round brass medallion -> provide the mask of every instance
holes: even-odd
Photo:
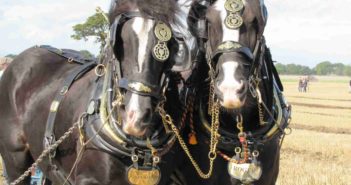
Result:
[[[243,4],[242,0],[227,0],[225,4],[225,9],[230,12],[236,12],[240,11],[244,8],[244,4]]]
[[[225,21],[225,25],[230,29],[237,29],[243,24],[243,20],[241,16],[233,13],[231,13],[226,17]]]
[[[161,62],[162,62],[168,59],[169,55],[169,50],[166,44],[164,43],[160,43],[156,44],[153,50],[153,54],[155,59]]]
[[[170,40],[172,36],[172,33],[170,29],[165,23],[161,22],[159,22],[155,27],[154,31],[155,33],[156,38],[160,41],[162,42],[166,42]]]
[[[137,169],[133,167],[130,167],[127,172],[127,177],[130,184],[135,185],[157,185],[159,182],[161,178],[161,174],[159,169],[157,168],[151,170],[147,170]]]

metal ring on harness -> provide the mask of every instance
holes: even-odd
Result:
[[[67,62],[68,60],[68,63],[73,63],[74,61],[74,59],[72,58],[68,58]]]
[[[284,130],[284,134],[286,135],[290,135],[292,132],[292,128],[290,127],[286,127]]]
[[[131,156],[132,163],[133,162],[138,162],[139,158],[138,156],[134,154],[134,155]]]
[[[105,75],[106,73],[106,67],[102,64],[100,64],[95,67],[95,72],[96,76],[101,77]]]
[[[254,150],[252,154],[253,157],[258,157],[259,155],[259,151],[255,150]]]

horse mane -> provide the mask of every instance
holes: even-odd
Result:
[[[175,13],[178,11],[178,6],[176,0],[112,0],[109,13],[109,17],[111,24],[115,18],[119,15],[123,13],[139,10],[143,17],[148,18],[146,17],[151,17],[157,21],[160,21],[168,23],[173,22]]]

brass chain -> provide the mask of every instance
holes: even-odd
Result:
[[[45,149],[35,162],[35,163],[32,164],[30,168],[26,171],[17,179],[11,183],[9,184],[12,185],[16,185],[20,183],[25,180],[26,177],[29,176],[32,171],[37,167],[38,167],[38,164],[42,162],[44,159],[46,157],[53,151],[57,149],[59,145],[69,137],[73,132],[75,128],[79,127],[80,122],[75,122],[72,127],[62,136],[53,144],[51,145],[46,149]]]
[[[259,81],[257,76],[255,80],[254,80],[256,92],[257,96],[256,95],[258,109],[259,117],[259,123],[261,126],[266,124],[267,122],[264,121],[264,115],[262,105],[263,102],[261,92],[259,88]]]
[[[158,111],[165,125],[169,125],[176,136],[180,144],[180,145],[188,157],[194,167],[201,178],[206,179],[210,178],[212,174],[214,161],[216,159],[217,155],[216,150],[218,142],[219,116],[219,103],[217,102],[213,105],[212,112],[213,115],[211,127],[211,132],[210,147],[208,155],[209,161],[209,169],[207,173],[203,172],[198,164],[195,160],[190,152],[190,151],[181,135],[178,129],[174,124],[172,119],[170,115],[165,112],[164,107],[164,102],[161,102],[159,106],[158,107]]]
[[[246,138],[247,136],[245,132],[244,133],[243,121],[243,117],[240,113],[237,117],[237,123],[236,125],[239,131],[238,136],[238,138],[242,146],[242,149],[240,149],[240,147],[235,149],[235,153],[240,153],[241,151],[243,155],[243,159],[238,160],[238,162],[236,159],[232,159],[229,161],[239,164],[245,163],[248,159],[249,155],[248,157],[249,152],[247,138]]]
[[[209,93],[208,106],[208,114],[211,115],[212,113],[213,106],[214,100],[213,102],[214,96],[214,83],[212,79],[211,80],[209,89]]]

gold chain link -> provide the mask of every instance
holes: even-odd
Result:
[[[237,121],[236,119],[237,123],[237,125],[236,125],[239,131],[239,134],[243,134],[244,133],[243,128],[244,130],[243,125],[243,118],[241,114],[240,113],[237,117]]]
[[[259,81],[256,81],[256,87],[257,99],[259,118],[259,123],[261,126],[266,124],[267,122],[264,121],[264,115],[262,107],[262,102],[263,102],[261,93],[259,89]]]
[[[214,96],[214,83],[212,79],[211,80],[209,89],[210,93],[209,91],[208,107],[208,114],[210,115],[212,114],[213,104],[214,100],[213,102]]]
[[[210,163],[208,172],[206,173],[203,172],[200,167],[195,160],[190,152],[190,151],[185,142],[181,136],[178,129],[174,124],[172,119],[170,115],[168,115],[164,109],[164,103],[160,103],[159,107],[158,105],[158,110],[163,122],[171,127],[172,130],[175,134],[182,148],[188,157],[194,167],[201,178],[206,179],[210,178],[212,174],[214,161],[216,159],[217,155],[216,150],[218,142],[219,116],[219,103],[217,102],[213,105],[212,112],[213,116],[212,119],[211,130],[210,149],[208,154],[209,162]]]

